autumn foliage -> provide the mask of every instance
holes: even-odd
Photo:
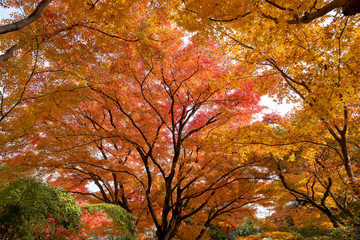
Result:
[[[159,1],[137,0],[126,1],[50,0],[0,1],[0,7],[16,10],[8,19],[2,19],[0,29],[0,127],[1,191],[10,183],[29,176],[36,176],[66,190],[75,197],[82,208],[82,234],[74,236],[61,226],[52,231],[58,220],[45,216],[48,225],[35,231],[58,235],[63,238],[122,237],[129,239],[304,239],[321,233],[325,239],[336,239],[337,235],[349,240],[359,232],[359,105],[359,3],[353,0],[249,1],[212,1],[175,0]],[[279,102],[287,101],[296,107],[285,116],[262,111],[267,108],[260,105],[261,96],[267,95]],[[267,218],[255,212],[267,207]],[[314,226],[318,227],[318,233],[310,233]]]

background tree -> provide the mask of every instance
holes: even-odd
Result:
[[[146,8],[146,1],[119,3],[95,3],[96,9],[86,1],[63,2],[58,1],[50,3],[42,13],[42,17],[26,27],[19,30],[0,35],[2,52],[14,43],[19,42],[18,47],[12,56],[0,65],[2,80],[0,84],[1,91],[0,102],[0,144],[3,163],[8,160],[16,162],[16,156],[22,156],[29,146],[36,141],[36,134],[32,135],[33,127],[43,112],[51,111],[53,107],[53,102],[47,99],[54,99],[53,94],[62,99],[68,99],[68,103],[75,100],[70,98],[71,93],[84,86],[83,71],[91,64],[101,61],[101,55],[108,51],[116,52],[119,45],[138,41],[143,38],[156,40],[155,32],[149,27],[149,23],[160,24],[162,18],[157,18],[155,12],[161,12],[165,17],[169,10],[162,6]],[[39,4],[32,1],[7,1],[2,3],[6,7],[13,7],[19,10],[13,14],[11,20],[5,20],[2,22],[10,24],[31,14]],[[106,16],[102,14],[106,9],[118,12],[124,11],[124,14]],[[116,27],[111,28],[109,24]]]
[[[315,226],[322,230],[326,229],[330,226],[338,227],[343,226],[342,230],[349,228],[351,232],[358,227],[358,199],[346,181],[346,171],[337,161],[338,154],[336,145],[330,135],[317,133],[325,130],[318,126],[321,122],[309,122],[309,119],[298,119],[293,114],[291,118],[279,119],[266,124],[255,124],[250,127],[241,128],[232,136],[235,140],[240,135],[242,140],[237,141],[240,152],[249,149],[254,149],[256,156],[263,161],[259,166],[265,171],[269,171],[269,177],[263,194],[272,198],[271,210],[275,211],[268,219],[274,222],[281,229],[310,229]],[[299,129],[297,124],[312,130],[299,132],[293,131]],[[255,140],[255,136],[262,135],[261,139]],[[322,143],[319,139],[327,141]]]
[[[184,1],[184,13],[187,17],[179,18],[179,24],[208,37],[210,33],[222,33],[221,38],[229,38],[228,50],[241,64],[248,63],[250,68],[254,68],[254,74],[259,76],[258,86],[261,93],[268,94],[280,101],[284,99],[291,102],[300,104],[303,109],[302,113],[315,121],[321,121],[323,126],[336,142],[338,153],[338,160],[346,171],[348,180],[352,190],[359,196],[359,186],[355,165],[350,154],[354,137],[349,129],[356,128],[355,122],[357,118],[352,104],[358,100],[357,70],[358,50],[352,39],[357,38],[359,29],[356,3],[352,1],[306,1],[296,2],[266,1],[246,3],[235,1],[231,1],[225,4],[211,2],[206,5],[192,1]],[[350,17],[339,14],[341,6],[345,15],[355,15]],[[326,10],[337,9],[333,14],[328,14]]]

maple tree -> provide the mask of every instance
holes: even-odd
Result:
[[[146,2],[137,4],[116,3],[101,3],[97,5],[105,8],[122,9],[129,15],[120,15],[116,18],[112,17],[111,21],[123,23],[120,27],[110,29],[102,13],[103,9],[92,10],[92,6],[88,5],[86,1],[63,2],[53,1],[45,9],[39,19],[26,27],[19,30],[0,35],[1,49],[4,52],[16,43],[17,47],[12,56],[0,64],[0,69],[2,77],[1,86],[0,116],[1,134],[0,141],[1,155],[5,157],[13,154],[14,149],[28,148],[29,139],[21,140],[21,137],[27,136],[31,139],[32,128],[41,114],[53,106],[47,102],[47,98],[55,93],[61,93],[65,100],[67,93],[83,87],[80,77],[83,67],[91,61],[95,63],[99,60],[98,56],[101,51],[115,51],[122,42],[135,42],[144,37],[157,39],[147,25],[147,21],[156,24],[157,20],[151,15],[152,11],[147,9],[148,15],[135,11],[145,7]],[[31,14],[38,5],[38,2],[18,1],[6,1],[1,4],[5,7],[13,7],[21,10],[12,15],[12,21],[17,21]],[[139,21],[123,20],[133,15],[139,16]],[[83,9],[77,15],[72,14],[76,8]],[[165,8],[155,9],[160,12]],[[9,19],[2,22],[8,24]],[[85,15],[88,11],[91,15]],[[99,16],[100,20],[95,21]]]
[[[178,18],[181,25],[200,34],[206,29],[205,36],[217,37],[216,33],[220,33],[221,38],[229,38],[228,51],[236,60],[242,63],[248,63],[250,68],[254,68],[254,75],[259,76],[258,86],[261,92],[276,97],[280,102],[283,98],[291,102],[300,103],[304,110],[302,114],[315,121],[321,121],[323,126],[336,142],[339,160],[342,163],[353,191],[359,196],[359,183],[354,173],[355,165],[350,154],[352,148],[356,148],[356,136],[352,135],[350,129],[356,128],[357,111],[352,104],[358,100],[357,62],[358,56],[354,40],[358,35],[358,1],[352,1],[264,1],[242,2],[230,1],[225,4],[219,4],[215,1],[205,4],[195,1],[184,1],[183,13],[188,17]],[[327,14],[329,10],[338,9],[334,14]],[[297,131],[311,131],[305,128]],[[317,143],[326,140],[319,138]],[[341,6],[344,15],[340,15]]]
[[[45,69],[49,63],[46,57],[49,42],[45,41],[46,37],[41,34],[44,24],[53,20],[48,18],[51,12],[46,10],[51,1],[45,0],[39,3],[35,2],[2,1],[1,7],[12,7],[18,9],[22,9],[22,11],[17,11],[12,14],[12,21],[8,20],[1,20],[1,51],[4,52],[0,57],[0,70],[2,77],[1,81],[0,104],[0,117],[1,139],[0,141],[2,149],[1,154],[6,156],[8,148],[13,147],[12,143],[22,136],[29,134],[39,115],[41,110],[36,105],[37,99],[54,91],[60,90],[59,85]],[[40,21],[39,18],[45,14],[45,20]],[[54,35],[52,32],[48,34]],[[58,7],[57,4],[54,8]]]
[[[189,239],[204,236],[212,224],[220,226],[242,224],[234,218],[243,205],[258,200],[258,187],[263,185],[266,196],[272,196],[275,190],[280,193],[274,204],[280,211],[292,200],[306,201],[306,205],[295,209],[321,221],[327,218],[335,226],[352,224],[357,214],[357,200],[360,195],[358,160],[359,153],[358,132],[358,74],[359,4],[357,0],[287,1],[215,1],[169,0],[160,2],[140,0],[126,1],[85,1],[81,0],[53,1],[9,1],[1,1],[2,6],[22,9],[23,13],[14,13],[11,20],[3,20],[0,29],[1,52],[0,69],[2,77],[0,111],[2,166],[20,167],[20,175],[25,174],[25,167],[36,167],[32,172],[41,173],[47,167],[57,184],[72,189],[92,182],[100,192],[77,191],[88,201],[116,204],[133,214],[139,232],[144,233],[155,224],[158,236],[173,237],[175,233]],[[253,91],[273,96],[279,101],[285,100],[298,104],[298,109],[284,121],[266,115],[266,126],[259,124],[243,127],[259,109],[254,108],[260,98]],[[305,224],[294,211],[289,211],[299,227]],[[193,33],[186,35],[178,27],[182,27]],[[277,175],[277,181],[268,180],[268,176]],[[249,167],[255,161],[259,168]],[[223,217],[228,210],[233,216]],[[259,183],[259,177],[267,180]]]
[[[295,210],[298,211],[302,208],[308,211],[313,208],[322,214],[327,216],[335,228],[341,225],[350,225],[353,218],[357,215],[357,211],[354,207],[354,202],[356,205],[356,199],[353,195],[348,196],[348,189],[346,183],[344,183],[341,174],[337,171],[329,171],[336,168],[330,163],[324,164],[325,161],[330,162],[330,159],[324,159],[320,157],[315,158],[316,163],[309,162],[305,163],[300,161],[293,162],[273,163],[273,165],[277,166],[277,173],[283,187],[288,190],[292,196],[300,206]],[[307,224],[312,224],[315,222],[310,222],[309,219],[304,218],[304,215],[299,212],[297,221],[308,221]],[[321,222],[322,218],[322,224],[326,224],[322,216],[319,216]],[[312,213],[310,219],[314,219],[316,214]]]
[[[268,184],[263,194],[270,197],[273,202],[270,209],[275,212],[266,219],[277,224],[272,229],[266,230],[270,235],[274,233],[273,229],[279,229],[286,234],[289,230],[292,233],[297,232],[298,238],[303,239],[307,235],[313,233],[313,237],[318,236],[329,236],[329,239],[338,239],[334,236],[341,236],[341,230],[345,240],[350,238],[358,233],[358,225],[359,205],[357,196],[351,189],[346,178],[346,171],[338,160],[338,154],[335,142],[325,129],[321,127],[321,122],[309,122],[309,119],[302,119],[303,115],[301,113],[296,116],[290,114],[289,118],[278,118],[274,121],[272,117],[265,117],[266,124],[258,123],[248,128],[243,128],[231,137],[241,136],[242,139],[237,140],[239,151],[252,147],[257,149],[256,154],[263,162],[258,165],[266,171],[272,171],[271,178],[267,180]],[[299,129],[299,125],[301,129],[305,128],[313,130],[308,132],[304,130],[300,132],[294,131]],[[326,230],[332,227],[338,228],[340,230]],[[260,135],[264,136],[260,139],[253,140]],[[355,163],[353,168],[357,170],[357,163]],[[355,151],[351,156],[358,156]],[[318,141],[325,138],[324,143]]]
[[[316,215],[325,226],[330,224],[323,220],[325,215],[334,227],[353,225],[357,225],[358,205],[357,195],[352,191],[346,178],[347,173],[342,164],[338,160],[339,153],[336,144],[331,135],[326,133],[327,129],[322,127],[322,122],[309,122],[309,119],[301,119],[304,117],[301,112],[297,117],[291,114],[289,118],[278,118],[274,121],[270,121],[265,117],[266,124],[258,123],[246,128],[242,128],[239,132],[234,133],[233,137],[242,136],[242,139],[237,140],[235,145],[239,144],[240,151],[244,151],[243,148],[250,148],[252,144],[256,148],[258,157],[263,159],[263,165],[259,165],[268,171],[273,172],[273,178],[269,183],[269,194],[276,203],[272,206],[279,206],[278,210],[283,212],[286,211],[286,215],[295,218],[294,215],[300,216],[302,207],[313,213],[309,215],[310,219],[304,218],[304,213],[301,218],[297,217],[300,222],[298,226],[302,226],[301,221],[307,221],[311,224],[314,224],[314,219]],[[263,137],[260,139],[254,139],[261,134]],[[356,150],[352,155],[357,156]],[[357,169],[357,162],[353,166]],[[296,205],[295,207],[288,207]]]
[[[315,1],[311,0],[291,1],[282,0],[248,1],[228,1],[224,2],[214,1],[209,1],[205,3],[192,0],[182,0],[182,7],[178,8],[186,16],[181,16],[180,21],[184,23],[189,19],[193,20],[197,18],[201,21],[200,25],[192,21],[187,24],[192,24],[197,27],[207,24],[211,25],[214,23],[225,23],[230,25],[235,30],[246,31],[248,26],[251,25],[255,28],[254,22],[260,19],[278,24],[282,22],[288,24],[307,24],[317,20],[325,16],[334,10],[340,12],[345,16],[353,16],[360,12],[360,4],[355,0],[331,0]],[[244,28],[240,30],[239,27]],[[189,28],[194,28],[189,26]]]
[[[0,120],[3,131],[11,132],[23,125],[21,129],[28,129],[33,123],[29,122],[17,121],[21,118],[36,119],[38,115],[36,103],[39,98],[60,91],[70,91],[80,85],[69,79],[77,74],[82,64],[91,59],[102,46],[104,42],[112,43],[109,45],[116,48],[118,41],[138,41],[142,35],[147,35],[146,21],[155,22],[154,18],[150,18],[149,15],[141,15],[142,19],[136,22],[124,20],[133,15],[140,15],[133,10],[144,8],[146,1],[135,6],[131,3],[98,3],[96,10],[86,1],[68,1],[64,2],[47,0],[41,1],[8,1],[1,2],[2,7],[15,9],[10,18],[1,21],[0,31],[1,51],[4,53],[0,55],[0,68],[3,79],[1,83],[1,99]],[[104,17],[102,8],[123,9],[125,14],[110,18],[114,22],[121,21],[122,25],[108,31],[110,22]],[[2,138],[12,139],[25,133],[16,133]],[[83,10],[75,14],[71,13],[78,8]],[[27,115],[20,117],[25,112],[20,108],[26,108]],[[95,47],[89,51],[90,45]],[[12,118],[4,122],[8,117]],[[97,40],[94,45],[94,38]],[[133,28],[129,32],[128,28]]]
[[[57,111],[48,114],[39,128],[37,148],[44,152],[25,155],[28,164],[51,168],[56,168],[52,177],[56,183],[69,189],[93,182],[100,192],[78,192],[95,200],[120,205],[134,216],[138,231],[143,232],[155,225],[157,239],[172,239],[177,234],[189,234],[181,229],[184,224],[186,229],[193,228],[192,236],[199,239],[206,233],[206,229],[211,223],[231,221],[224,215],[240,210],[245,206],[260,199],[255,192],[257,179],[253,176],[259,171],[251,167],[251,161],[221,154],[214,149],[214,142],[219,140],[211,133],[216,129],[231,130],[235,124],[242,125],[251,121],[252,115],[261,109],[257,106],[260,97],[253,91],[251,82],[244,82],[236,87],[230,84],[232,74],[246,74],[244,69],[233,64],[222,53],[217,53],[213,43],[209,42],[205,48],[192,42],[184,43],[181,31],[171,30],[179,33],[166,42],[166,47],[162,42],[151,45],[142,43],[129,44],[119,53],[119,57],[111,53],[102,55],[102,62],[95,65],[88,65],[86,88],[82,88],[73,96],[79,99],[74,106],[64,105],[56,98]]]

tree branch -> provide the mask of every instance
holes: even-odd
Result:
[[[5,53],[0,55],[0,64],[4,61],[8,59],[14,55],[15,49],[16,51],[19,45],[18,43],[14,45],[7,50],[6,51]]]
[[[347,2],[351,2],[351,0],[334,0],[327,4],[323,7],[314,12],[303,13],[305,14],[300,18],[296,16],[294,17],[296,18],[287,21],[287,23],[291,24],[308,23],[309,23],[315,19],[316,19],[323,16],[329,12],[333,10],[338,8],[343,7],[343,10]]]
[[[27,26],[33,22],[40,18],[43,12],[47,6],[53,0],[45,0],[41,1],[39,5],[38,5],[33,13],[27,17],[17,22],[4,25],[0,26],[0,34],[3,34],[19,30]]]

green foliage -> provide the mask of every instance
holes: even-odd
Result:
[[[259,229],[251,223],[253,222],[251,221],[246,221],[246,222],[234,230],[229,233],[228,235],[221,231],[221,227],[220,226],[212,225],[210,227],[210,233],[211,239],[216,240],[234,240],[238,237],[246,237],[252,235],[259,235],[260,233]]]
[[[75,234],[79,230],[81,223],[81,208],[76,204],[76,200],[70,196],[63,190],[49,186],[49,185],[39,180],[31,178],[22,178],[15,181],[8,183],[0,188],[0,239],[63,239],[67,236]]]
[[[210,228],[210,233],[211,239],[216,240],[226,240],[227,238],[226,234],[220,231],[219,231],[221,227],[216,225],[211,225]]]
[[[321,238],[324,239],[331,239],[329,238],[328,238],[330,234],[330,230],[326,229],[323,229],[315,227],[311,226],[313,227],[301,228],[292,227],[288,229],[284,229],[284,231],[287,231],[292,233],[297,237],[294,239],[302,239],[306,240],[317,239]]]
[[[350,227],[328,228],[319,228],[312,226],[310,227],[302,228],[290,227],[292,228],[283,229],[283,231],[290,232],[297,237],[292,239],[294,240],[348,240],[360,240],[360,233],[358,228],[354,227]]]
[[[246,221],[245,223],[233,231],[229,234],[229,240],[234,240],[238,237],[246,237],[252,235],[256,235],[260,234],[260,232],[258,228],[252,224],[252,221]]]
[[[333,240],[337,239],[350,240],[360,240],[360,233],[359,228],[351,227],[339,227],[341,228],[337,228],[331,229],[330,233],[328,238],[319,238],[322,240]]]
[[[123,232],[125,239],[136,239],[135,232],[135,224],[133,220],[133,218],[131,214],[121,207],[117,205],[104,203],[100,203],[98,204],[94,204],[88,205],[88,209],[93,212],[100,211],[106,214],[108,217],[110,219],[115,223],[120,226]]]
[[[93,236],[92,235],[91,240],[126,240],[126,238],[124,237],[112,237],[108,236],[108,237]]]

